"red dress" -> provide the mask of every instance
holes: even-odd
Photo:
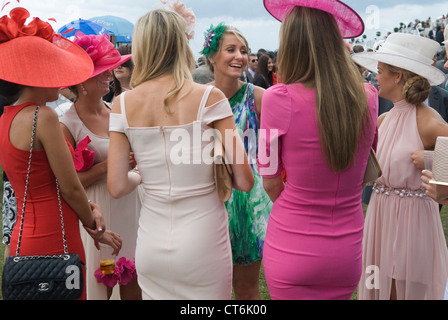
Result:
[[[64,253],[62,233],[55,177],[50,167],[45,150],[33,151],[29,182],[25,216],[20,251],[20,255],[48,255]],[[4,112],[0,120],[0,159],[1,165],[8,177],[16,195],[18,211],[16,225],[13,230],[10,244],[11,254],[15,256],[22,212],[29,156],[29,150],[21,150],[15,147],[10,143],[9,134],[11,123],[19,111],[32,104],[27,104],[5,107]],[[69,253],[78,253],[82,261],[85,262],[85,255],[83,245],[80,237],[79,218],[61,196],[61,200],[67,244]],[[80,299],[85,299],[85,283],[84,292]],[[85,280],[85,271],[83,267],[84,278]]]

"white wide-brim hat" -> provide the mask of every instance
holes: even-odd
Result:
[[[367,52],[357,53],[352,55],[354,61],[358,64],[366,68],[372,72],[378,73],[378,62],[380,62],[401,68],[410,71],[427,79],[433,86],[438,85],[446,80],[445,74],[440,70],[433,66],[434,62],[434,58],[440,46],[436,41],[417,35],[402,33],[392,33],[380,47],[376,52]]]

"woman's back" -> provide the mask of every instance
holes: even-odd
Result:
[[[265,252],[264,263],[265,272],[270,281],[275,278],[274,282],[295,284],[308,288],[300,293],[300,298],[313,299],[342,298],[349,297],[358,283],[361,271],[361,244],[364,221],[361,199],[362,183],[370,148],[374,143],[374,127],[364,144],[359,145],[354,164],[340,173],[336,173],[331,170],[321,147],[317,125],[314,89],[308,89],[302,84],[283,85],[279,84],[267,90],[262,100],[266,106],[262,115],[262,129],[266,129],[270,135],[267,145],[271,158],[259,157],[260,174],[266,177],[278,177],[283,169],[286,171],[286,186],[275,201],[270,217],[264,248]],[[273,299],[297,297],[298,292],[287,292],[271,285],[270,290]],[[376,114],[378,105],[376,91],[367,89],[370,111],[372,116]],[[301,265],[301,268],[290,269],[291,264]],[[278,129],[278,141],[273,135]],[[264,141],[260,139],[260,148],[263,148]],[[316,291],[312,290],[313,286],[317,287]]]
[[[131,92],[122,95],[120,99],[122,114],[126,114],[126,120],[122,116],[120,121],[125,121],[124,126],[140,172],[142,176],[143,184],[146,190],[155,192],[168,197],[186,197],[196,194],[214,190],[213,162],[213,131],[211,125],[216,120],[232,116],[231,109],[226,99],[210,104],[217,99],[213,94],[213,88],[200,85],[187,86],[180,92],[181,96],[186,89],[190,92],[180,103],[171,104],[173,114],[168,114],[163,107],[164,91],[158,91],[158,85],[152,85],[138,87],[139,91]]]
[[[152,118],[162,106],[155,100],[149,99],[154,105],[145,102],[145,99],[127,99],[127,93],[120,96],[121,114],[111,114],[111,131],[125,132],[135,156],[142,179],[144,192],[136,250],[136,265],[138,276],[144,299],[229,299],[231,294],[231,268],[232,264],[227,216],[224,204],[218,197],[215,186],[213,171],[213,133],[209,125],[217,120],[232,117],[230,106],[226,98],[206,108],[208,96],[213,87],[195,87],[190,101],[189,112],[175,112],[174,116],[157,119]],[[135,113],[136,101],[139,101],[145,105]],[[136,114],[146,118],[135,122]],[[197,92],[203,92],[198,100]]]
[[[175,98],[170,99],[167,103],[170,113],[168,113],[164,107],[164,100],[168,92],[173,87],[172,77],[158,77],[157,80],[145,82],[126,94],[126,111],[128,122],[131,127],[151,127],[174,126],[188,124],[196,121],[199,107],[203,96],[206,90],[207,86],[197,84],[191,81],[186,81],[181,90]],[[206,102],[208,106],[218,101],[216,92],[212,91],[210,95],[210,100]]]
[[[55,176],[49,164],[45,150],[41,149],[33,152],[27,193],[26,216],[24,223],[20,255],[42,255],[59,254],[63,252],[62,233]],[[10,132],[11,124],[19,112],[31,104],[23,104],[15,106],[7,106],[0,122],[0,142],[1,152],[0,161],[16,193],[18,213],[16,225],[20,225],[24,198],[25,186],[30,151],[17,148],[10,141]],[[69,251],[79,253],[84,262],[84,250],[80,238],[78,217],[61,196],[61,202]],[[14,228],[11,241],[11,252],[15,254],[18,238],[19,228]],[[28,128],[31,136],[31,127]]]

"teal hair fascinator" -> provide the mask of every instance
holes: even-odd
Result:
[[[204,35],[205,37],[205,42],[204,42],[202,51],[200,53],[206,57],[209,58],[213,56],[219,49],[219,41],[222,36],[228,27],[222,22],[215,27],[213,25],[206,31]]]

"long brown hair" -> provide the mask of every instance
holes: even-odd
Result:
[[[254,80],[257,76],[261,75],[265,81],[267,86],[268,87],[273,85],[273,71],[270,72],[268,69],[268,62],[271,58],[268,54],[263,54],[259,56],[257,68],[254,76]]]
[[[280,32],[280,43],[278,55],[279,77],[284,84],[301,83],[311,83],[316,89],[316,106],[320,143],[323,152],[332,171],[341,172],[354,163],[359,145],[364,133],[368,132],[371,118],[362,78],[354,63],[342,38],[335,19],[331,14],[317,9],[302,7],[295,7],[283,21]]]

